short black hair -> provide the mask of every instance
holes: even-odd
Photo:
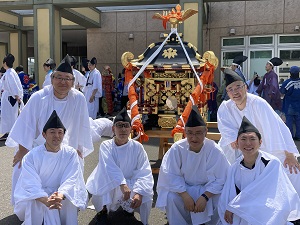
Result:
[[[10,63],[6,62],[7,67],[12,68],[13,68],[13,63]]]
[[[15,70],[17,71],[15,72],[20,72],[24,70],[23,66],[22,65],[18,65],[20,66],[17,66]]]

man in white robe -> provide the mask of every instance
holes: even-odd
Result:
[[[96,67],[97,61],[95,57],[94,57],[89,61],[88,66],[90,70],[90,71],[88,75],[86,84],[84,88],[83,89],[84,96],[85,96],[88,108],[89,115],[92,119],[96,119],[99,108],[101,108],[103,113],[102,112],[101,116],[105,116],[103,111],[102,106],[99,105],[99,98],[102,98],[102,79],[101,74],[97,68]]]
[[[299,153],[288,128],[279,116],[265,100],[257,96],[247,93],[247,88],[244,82],[234,71],[225,69],[226,89],[229,96],[230,100],[222,102],[217,112],[218,118],[218,128],[221,134],[221,138],[219,143],[229,161],[232,163],[242,154],[237,149],[235,143],[237,135],[243,116],[246,116],[260,132],[262,136],[262,145],[260,149],[278,157],[286,168],[287,174],[299,195],[300,191],[300,175],[299,171],[300,167],[296,157],[298,157]]]
[[[115,118],[113,129],[115,135],[114,139],[108,140],[101,143],[99,153],[99,163],[88,179],[86,185],[87,189],[92,195],[92,202],[100,216],[99,220],[107,219],[107,211],[115,211],[121,206],[130,213],[134,210],[138,211],[140,214],[141,221],[144,225],[148,224],[148,220],[152,204],[153,188],[154,182],[150,165],[147,155],[142,145],[138,142],[128,138],[131,131],[131,122],[126,110],[124,107]]]
[[[15,206],[14,211],[20,220],[24,221],[23,225],[38,225],[42,224],[49,225],[78,225],[77,215],[78,213],[78,208],[85,209],[87,201],[87,193],[81,168],[80,162],[75,149],[69,146],[61,144],[66,130],[64,126],[54,110],[44,127],[43,132],[43,136],[46,140],[45,144],[34,148],[23,158],[22,171],[17,183],[14,194],[15,198]]]
[[[74,68],[75,67],[77,63],[77,59],[73,56],[71,56],[71,65],[74,77],[75,77],[74,86],[77,90],[82,91],[84,86],[86,85],[87,78],[86,80],[86,78],[81,72]]]
[[[244,154],[229,168],[227,179],[220,197],[218,209],[221,220],[220,224],[227,225],[225,224],[244,225],[252,224],[259,225],[278,225],[291,224],[286,221],[293,221],[300,218],[300,200],[296,191],[287,176],[282,165],[278,159],[270,154],[259,150],[262,141],[260,133],[246,117],[243,118],[238,134],[237,146]]]
[[[171,147],[164,156],[160,169],[157,186],[158,197],[155,206],[165,211],[170,225],[182,225],[217,224],[219,220],[217,210],[218,198],[224,185],[229,164],[224,154],[218,145],[212,140],[205,138],[207,131],[207,127],[200,114],[197,106],[193,106],[191,113],[185,126],[185,130],[186,138],[175,143]]]
[[[52,85],[49,85],[32,95],[15,123],[10,133],[6,142],[6,145],[10,147],[17,147],[13,162],[14,169],[13,173],[12,192],[21,171],[21,161],[24,155],[34,147],[38,146],[46,142],[42,136],[43,127],[54,109],[61,119],[67,129],[67,131],[64,137],[63,143],[68,145],[76,149],[81,157],[85,157],[93,151],[93,145],[91,137],[88,113],[85,99],[82,93],[73,88],[74,82],[74,78],[70,64],[68,54],[52,75]],[[12,205],[14,201],[12,197]]]
[[[1,81],[2,79],[2,88],[3,92],[1,98],[1,112],[0,133],[4,135],[0,139],[1,141],[5,141],[15,122],[18,116],[19,105],[22,101],[23,95],[23,88],[17,73],[12,67],[15,59],[12,54],[7,54],[3,60],[3,66],[6,71],[3,75]]]

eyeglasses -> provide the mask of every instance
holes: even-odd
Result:
[[[232,88],[228,90],[225,91],[228,93],[232,93],[230,94],[238,92],[243,89],[243,87],[246,85],[244,84],[240,86],[238,86],[234,89]]]
[[[54,78],[61,82],[64,81],[66,82],[70,82],[74,80],[74,78],[65,78],[53,76],[53,78]]]
[[[120,128],[124,128],[122,127],[126,128],[129,128],[130,127],[130,123],[117,123],[116,122],[115,127]]]
[[[200,136],[206,133],[204,132],[206,131],[201,131],[193,133],[194,132],[188,132],[190,131],[186,132],[186,135],[189,136]]]

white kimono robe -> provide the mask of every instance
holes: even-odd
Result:
[[[243,116],[246,116],[249,120],[260,132],[262,136],[262,141],[261,150],[269,153],[279,158],[283,164],[285,157],[284,149],[298,157],[299,153],[288,128],[279,116],[265,100],[260,97],[247,93],[247,98],[246,107],[240,111],[232,100],[223,101],[218,110],[218,128],[221,134],[221,138],[219,143],[223,150],[228,160],[232,163],[241,155],[240,151],[232,149],[230,144],[237,140],[237,136]],[[298,194],[300,194],[300,173],[291,175],[287,167],[286,169],[287,175],[288,175]]]
[[[242,156],[229,168],[227,179],[220,197],[218,209],[221,221],[220,224],[227,225],[224,219],[225,211],[227,210],[233,213],[233,225],[282,225],[287,224],[287,221],[293,221],[300,218],[300,201],[299,197],[283,169],[283,166],[277,158],[265,152],[261,151],[258,156],[253,169],[249,169],[240,164],[244,157]]]
[[[205,223],[210,224],[216,224],[218,221],[217,208],[218,198],[224,185],[229,164],[224,154],[218,145],[213,141],[206,138],[199,154],[189,150],[189,145],[187,139],[180,140],[172,145],[168,152],[164,156],[160,170],[157,186],[158,197],[156,203],[156,207],[166,211],[169,222],[172,225],[183,225],[190,224],[197,225]],[[184,207],[183,199],[176,193],[181,193],[186,191],[195,201],[206,191],[216,194],[207,203],[205,211],[200,213],[195,213],[187,211]]]
[[[96,119],[97,114],[99,107],[99,98],[102,97],[102,79],[101,74],[96,68],[92,71],[90,71],[87,80],[87,82],[84,88],[83,89],[84,96],[85,96],[88,108],[89,115],[92,119]],[[98,90],[95,96],[95,100],[94,101],[90,103],[89,101],[94,89],[98,89]]]
[[[16,94],[17,95],[22,99],[23,99],[23,90],[22,85],[19,78],[17,74],[13,68],[8,68],[1,79],[2,81],[2,88],[3,92],[1,98],[1,112],[0,133],[3,134],[9,132],[12,128],[14,123],[16,120],[18,116],[18,102],[16,102],[14,106],[11,105],[8,99],[11,95],[14,99]]]
[[[74,84],[74,88],[76,86],[80,86],[81,90],[82,90],[83,87],[85,87],[87,79],[86,78],[81,72],[75,69],[71,70],[73,71],[73,74],[75,78]]]
[[[92,139],[93,143],[98,142],[100,141],[102,136],[111,137],[115,136],[112,130],[113,125],[113,121],[110,120],[106,118],[100,118],[93,120],[93,119],[89,117],[91,131]]]
[[[62,100],[56,98],[53,93],[53,85],[48,85],[41,90],[33,94],[20,114],[13,127],[5,144],[10,147],[18,147],[19,144],[29,150],[46,142],[42,135],[43,128],[53,111],[55,110],[66,128],[66,132],[64,138],[63,143],[81,151],[84,158],[93,151],[93,145],[91,136],[89,120],[86,103],[83,94],[77,90],[72,88],[66,98]],[[13,184],[13,190],[21,170],[20,170],[17,164],[14,168],[12,186]],[[14,203],[13,198],[11,203]]]
[[[88,197],[80,164],[77,152],[74,148],[62,145],[60,150],[55,153],[47,151],[44,144],[33,149],[23,158],[22,165],[22,171],[16,186],[14,194],[15,200],[15,206],[14,211],[21,221],[24,221],[23,225],[41,225],[44,219],[44,225],[74,225],[78,224],[77,217],[78,208],[85,210]],[[63,194],[66,198],[66,199],[62,201],[62,209],[60,210],[55,209],[51,210],[47,208],[44,204],[36,200],[37,198],[48,197],[56,191]]]
[[[116,211],[120,205],[118,200],[122,199],[122,193],[119,186],[126,183],[131,190],[131,197],[133,197],[134,193],[138,193],[143,196],[142,200],[142,204],[139,208],[141,219],[144,225],[148,224],[148,220],[150,213],[152,203],[153,189],[154,182],[148,157],[142,145],[138,142],[131,139],[124,145],[120,146],[116,145],[113,139],[104,141],[100,146],[99,155],[99,162],[97,166],[89,177],[86,185],[87,189],[92,195],[92,203],[94,204],[96,211],[101,211],[105,204],[109,210]]]

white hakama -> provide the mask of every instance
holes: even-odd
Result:
[[[204,144],[199,153],[189,150],[189,145],[187,139],[184,139],[173,144],[169,151],[164,156],[160,170],[157,186],[158,198],[157,197],[156,207],[166,211],[169,223],[172,225],[180,225],[191,224],[196,225],[205,223],[208,224],[216,224],[218,221],[217,206],[219,194],[220,194],[224,185],[229,164],[224,154],[218,145],[213,141],[206,138]],[[182,199],[177,193],[181,193],[186,191],[192,197],[195,202],[206,191],[216,194],[207,202],[205,211],[200,213],[195,213],[187,211],[184,207],[184,203]]]
[[[77,217],[78,208],[85,209],[87,200],[87,192],[85,188],[84,180],[78,156],[76,150],[68,146],[61,146],[61,149],[55,153],[47,151],[44,144],[33,149],[23,158],[22,165],[22,171],[16,186],[14,195],[15,201],[15,205],[14,212],[25,225],[42,224],[43,220],[45,225],[74,225],[78,224]],[[61,193],[67,198],[62,201],[62,210],[52,209],[51,210],[42,203],[36,200],[37,198],[48,197],[55,192]]]
[[[233,225],[282,225],[287,224],[287,221],[293,221],[300,218],[300,199],[294,188],[283,169],[283,166],[277,158],[265,152],[260,152],[256,161],[254,169],[249,169],[240,164],[244,157],[242,156],[229,168],[227,179],[225,184],[219,201],[219,205],[218,209],[221,221],[221,224],[227,225],[224,219],[225,211],[227,210],[233,213]]]
[[[153,189],[154,182],[150,165],[147,155],[143,147],[140,143],[130,139],[125,145],[119,146],[116,145],[113,139],[102,142],[100,146],[99,155],[99,162],[97,166],[89,177],[86,185],[87,189],[92,195],[92,202],[94,205],[97,212],[101,211],[105,204],[109,211],[116,211],[121,206],[118,200],[122,199],[123,194],[120,189],[120,184],[126,184],[131,190],[131,199],[135,193],[142,195],[142,203],[138,210],[142,221],[144,225],[148,224],[148,220],[150,213],[152,203]]]
[[[294,154],[295,156],[299,157],[300,155],[290,133],[289,129],[278,115],[266,101],[260,97],[247,93],[247,99],[246,106],[243,110],[239,110],[233,100],[223,101],[218,110],[218,128],[221,134],[221,138],[219,143],[231,164],[242,154],[239,150],[232,149],[230,143],[237,141],[237,135],[244,115],[253,124],[258,129],[262,137],[262,141],[261,150],[269,153],[279,158],[279,160],[283,163],[286,157],[284,151],[287,151]],[[300,194],[300,173],[296,174],[290,174],[289,169],[285,168],[287,174],[295,188],[298,194]]]

